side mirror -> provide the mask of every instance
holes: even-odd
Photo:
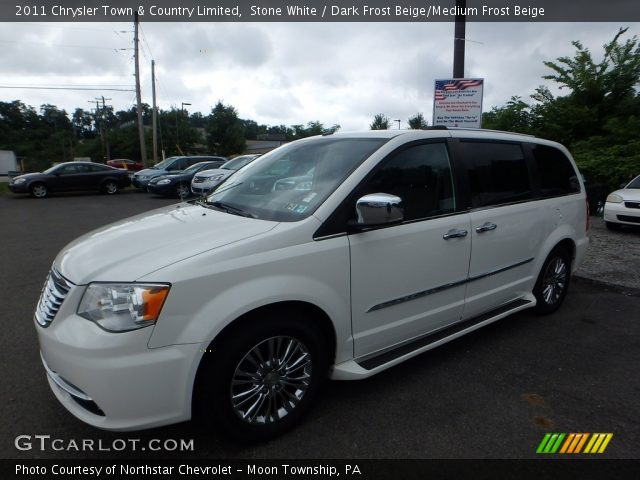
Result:
[[[375,193],[366,195],[358,199],[356,203],[356,209],[357,219],[353,225],[362,227],[386,225],[401,222],[404,218],[404,211],[402,205],[402,199],[397,196],[384,193]]]

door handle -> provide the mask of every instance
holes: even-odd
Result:
[[[493,223],[489,222],[485,222],[484,224],[476,228],[476,233],[480,233],[497,229],[497,225]]]
[[[466,237],[468,232],[466,231],[468,230],[458,229],[452,229],[447,232],[447,233],[443,235],[443,239],[447,240],[451,239],[456,238]]]

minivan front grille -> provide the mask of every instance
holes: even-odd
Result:
[[[51,269],[43,287],[42,291],[35,313],[35,318],[39,325],[46,328],[53,320],[73,284],[65,279],[53,268]]]

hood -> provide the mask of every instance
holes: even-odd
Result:
[[[150,168],[146,168],[148,169],[143,169],[135,173],[134,176],[157,176],[162,174],[166,174],[166,171],[162,169]]]
[[[235,170],[223,169],[209,169],[211,170],[207,170],[199,172],[194,176],[196,176],[200,178],[208,178],[221,174],[227,175],[227,176],[233,173],[235,173]]]
[[[106,226],[78,238],[64,248],[53,263],[61,274],[75,284],[84,284],[94,281],[129,282],[171,264],[215,248],[268,232],[278,223],[237,216],[195,205],[183,203],[144,213]]]
[[[640,189],[630,188],[632,189],[626,188],[628,189],[622,189],[614,191],[613,194],[616,194],[620,196],[625,200],[640,201]]]
[[[33,173],[28,173],[13,177],[11,180],[13,182],[18,179],[25,179],[36,178],[45,176],[47,175],[39,172],[35,172]]]

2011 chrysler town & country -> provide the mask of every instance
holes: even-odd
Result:
[[[566,295],[571,273],[581,263],[587,246],[588,212],[582,179],[567,149],[556,143],[527,136],[488,131],[433,128],[421,131],[392,131],[336,134],[301,140],[276,149],[238,172],[205,198],[145,213],[91,232],[66,246],[55,259],[35,314],[42,358],[53,393],[71,413],[85,422],[104,429],[129,430],[165,425],[201,415],[217,428],[239,439],[266,440],[293,426],[308,409],[324,377],[360,380],[452,339],[531,306],[543,314],[557,310]],[[123,244],[140,246],[139,252],[115,247]]]

